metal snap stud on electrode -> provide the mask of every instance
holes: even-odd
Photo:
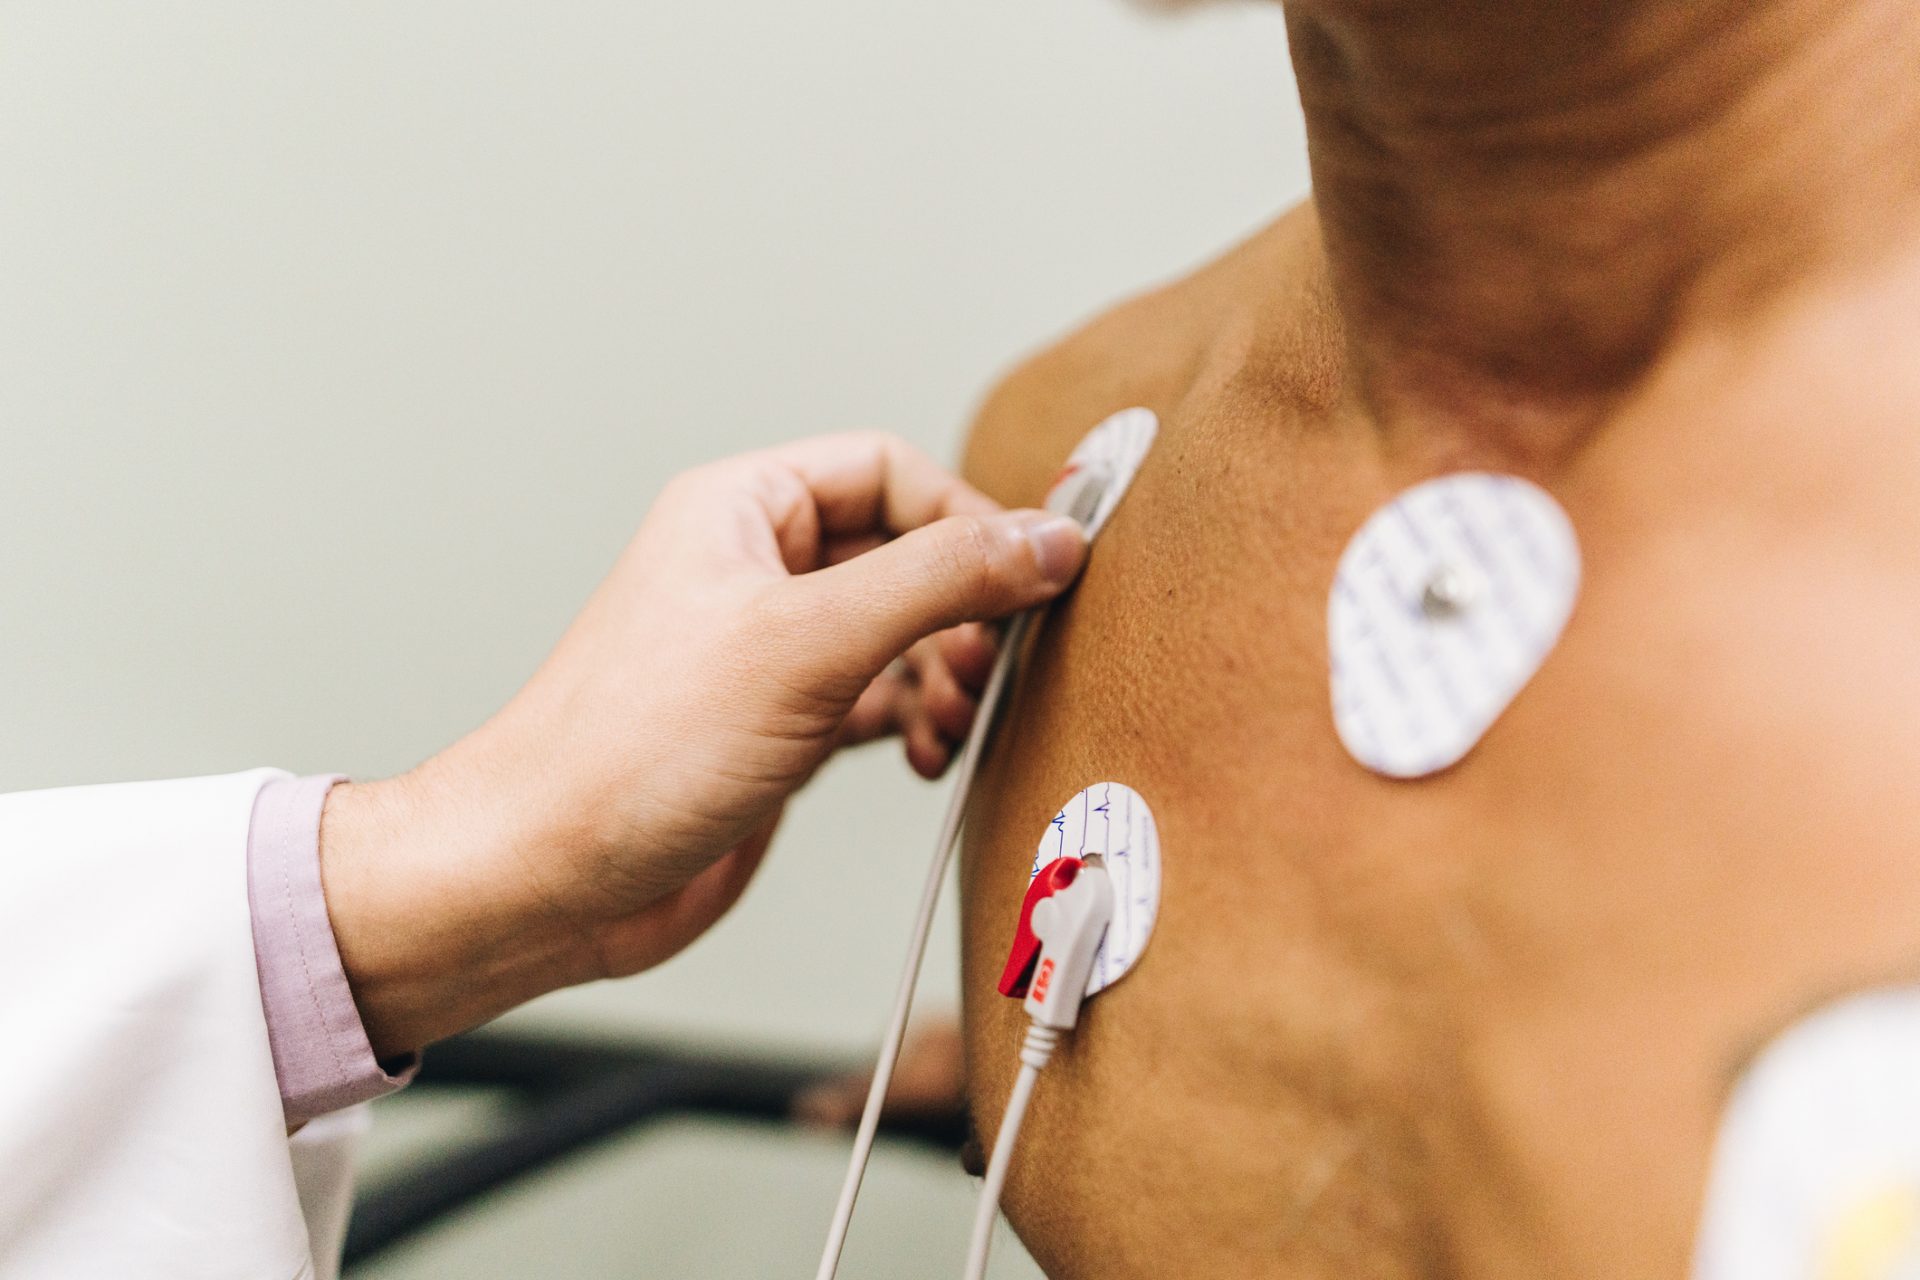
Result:
[[[1336,731],[1355,761],[1389,778],[1419,778],[1449,767],[1465,756],[1544,664],[1572,613],[1580,582],[1580,551],[1571,522],[1550,493],[1516,476],[1469,472],[1437,477],[1402,492],[1372,514],[1351,539],[1337,569],[1328,604],[1329,689]]]
[[[1477,601],[1481,593],[1481,584],[1472,574],[1459,565],[1443,564],[1437,567],[1425,585],[1420,602],[1421,611],[1431,620],[1440,621],[1458,617],[1471,608]]]

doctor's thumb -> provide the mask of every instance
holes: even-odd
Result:
[[[966,622],[993,619],[1045,602],[1062,592],[1078,575],[1087,557],[1087,539],[1073,519],[1035,510],[1015,510],[982,517],[952,517],[928,524],[843,563],[795,578],[792,585],[835,642],[820,651],[833,653],[842,676],[869,679],[924,636]]]

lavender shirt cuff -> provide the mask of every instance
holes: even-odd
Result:
[[[326,796],[340,776],[317,776],[269,782],[256,796],[249,837],[247,878],[256,960],[271,1052],[288,1126],[392,1092],[407,1083],[418,1069],[418,1055],[387,1064],[376,1061],[341,963],[322,888],[319,858],[320,819]]]

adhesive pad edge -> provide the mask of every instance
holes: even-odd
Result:
[[[1697,1280],[1901,1280],[1920,1275],[1920,987],[1863,992],[1835,1002],[1793,1025],[1762,1051],[1737,1082],[1724,1109],[1695,1248],[1694,1275]]]
[[[1465,472],[1436,478],[1404,491],[1372,515],[1351,539],[1339,562],[1328,606],[1328,643],[1332,707],[1339,740],[1359,763],[1389,778],[1416,778],[1447,768],[1465,756],[1536,674],[1556,644],[1574,606],[1581,578],[1581,554],[1571,522],[1551,496],[1526,480],[1500,474]]]
[[[1154,411],[1140,406],[1115,412],[1092,429],[1075,447],[1049,490],[1045,504],[1049,510],[1071,514],[1084,485],[1091,481],[1099,486],[1097,501],[1080,518],[1090,540],[1098,535],[1121,502],[1157,436],[1159,421]]]
[[[1028,881],[1044,867],[1062,856],[1100,855],[1114,894],[1114,916],[1095,958],[1085,993],[1090,997],[1123,977],[1137,962],[1152,933],[1159,903],[1161,876],[1160,840],[1151,810],[1143,796],[1122,782],[1102,781],[1080,790],[1057,812],[1037,846]]]

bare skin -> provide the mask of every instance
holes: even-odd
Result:
[[[1167,853],[1161,923],[1141,968],[1094,1004],[1043,1080],[1005,1201],[1013,1224],[1051,1277],[1684,1276],[1721,1106],[1742,1062],[1799,1014],[1842,992],[1919,977],[1920,574],[1920,141],[1920,10],[1879,0],[1683,5],[1329,2],[1292,6],[1288,19],[1313,150],[1316,198],[1187,281],[1122,307],[1012,375],[984,407],[966,462],[970,478],[1003,502],[1033,502],[1086,428],[1131,403],[1162,415],[1161,439],[1081,580],[1036,647],[971,814],[963,873],[966,1030],[974,1112],[989,1141],[1014,1070],[1019,1008],[992,995],[1036,840],[1059,803],[1093,780],[1125,780],[1153,803]],[[1328,705],[1324,608],[1338,553],[1369,512],[1411,483],[1462,467],[1507,470],[1546,486],[1579,529],[1587,573],[1573,622],[1543,670],[1465,762],[1434,779],[1398,784],[1367,774],[1338,745]]]

